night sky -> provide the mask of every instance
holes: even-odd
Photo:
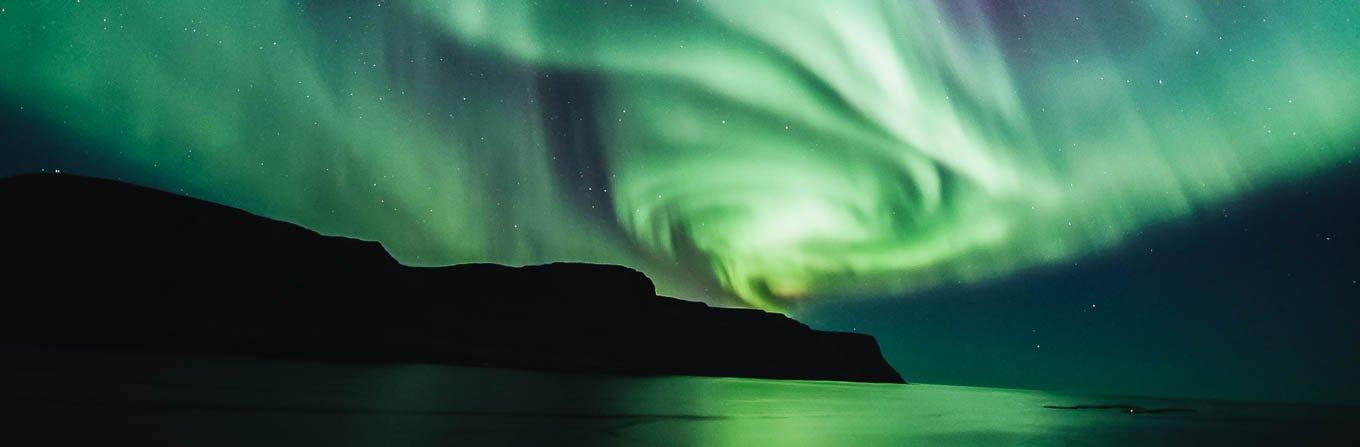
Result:
[[[1134,234],[1114,250],[1067,263],[1040,268],[982,284],[948,287],[910,296],[850,303],[831,301],[812,312],[814,325],[875,334],[889,357],[911,380],[934,383],[1025,388],[1131,395],[1188,396],[1271,401],[1360,403],[1360,329],[1360,206],[1360,164],[1348,164],[1320,178],[1279,185],[1267,192],[1200,210],[1188,222],[1154,227]]]
[[[781,310],[823,328],[871,332],[910,381],[1159,395],[1360,403],[1360,338],[1352,322],[1360,307],[1356,158],[1360,156],[1360,12],[1354,0],[940,1],[545,1],[401,0],[388,1],[0,0],[0,127],[4,140],[0,175],[55,170],[115,178],[208,199],[332,234],[379,240],[402,262],[419,266],[479,261],[525,264],[567,260],[625,264],[648,272],[663,293],[719,304]]]

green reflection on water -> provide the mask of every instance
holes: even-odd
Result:
[[[7,435],[69,445],[96,442],[170,443],[185,445],[733,445],[1120,445],[1291,444],[1360,439],[1349,427],[1360,414],[1355,408],[1081,396],[1031,391],[929,385],[884,385],[691,377],[631,378],[417,365],[326,365],[239,359],[189,359],[127,356],[7,355],[17,367],[0,371],[0,399],[21,410],[7,417],[15,429]],[[1044,405],[1117,404],[1147,407],[1178,407],[1198,410],[1190,413],[1132,414],[1116,411],[1074,411],[1047,409]]]

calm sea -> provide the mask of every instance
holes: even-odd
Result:
[[[178,357],[5,350],[0,370],[1,438],[19,442],[8,445],[331,445],[378,446],[463,445],[825,445],[832,446],[887,445],[995,446],[1010,445],[1360,445],[1360,411],[1353,407],[1130,398],[921,384],[889,385],[687,377],[631,378],[421,365],[371,365],[329,364],[219,357]],[[1116,405],[1107,409],[1054,409],[1045,406]]]

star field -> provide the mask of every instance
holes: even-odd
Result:
[[[880,331],[885,319],[862,319],[848,307],[907,309],[920,300],[1027,278],[1036,271],[1087,272],[1102,259],[1175,264],[1173,244],[1147,242],[1149,233],[1210,227],[1249,238],[1273,237],[1248,224],[1233,226],[1235,205],[1353,169],[1360,145],[1360,15],[1354,1],[1068,0],[867,1],[771,0],[692,1],[266,0],[0,1],[0,115],[13,148],[0,156],[0,174],[47,170],[117,178],[227,204],[327,233],[379,240],[401,262],[416,265],[486,262],[529,264],[568,260],[631,265],[649,274],[663,293],[721,304],[786,311],[844,329]],[[1061,352],[1070,329],[1047,331],[1036,317],[1016,321],[1003,357]],[[1093,319],[1120,311],[1119,302],[1065,291],[1051,305]],[[1343,257],[1349,229],[1319,220],[1306,239],[1311,249]],[[1341,268],[1321,280],[1354,287],[1360,275]],[[938,339],[939,332],[902,334]]]

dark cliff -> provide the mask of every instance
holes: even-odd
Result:
[[[0,180],[0,236],[5,264],[5,309],[0,314],[0,343],[204,354],[233,354],[346,361],[418,362],[626,374],[672,374],[901,383],[901,377],[885,362],[873,337],[817,331],[784,316],[755,310],[719,308],[656,295],[652,282],[640,272],[616,265],[556,264],[516,268],[484,263],[419,269],[397,264],[378,243],[321,235],[294,225],[267,219],[225,206],[112,181],[64,175],[27,175]]]

